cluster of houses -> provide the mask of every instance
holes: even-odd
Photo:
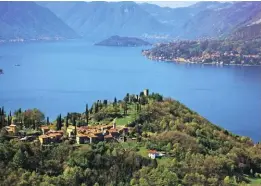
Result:
[[[41,126],[41,130],[42,134],[41,135],[33,136],[32,140],[33,139],[37,139],[37,137],[42,145],[47,145],[53,143],[58,143],[62,141],[63,141],[64,136],[75,139],[78,144],[92,143],[102,141],[116,141],[120,142],[126,140],[126,136],[129,132],[129,128],[127,127],[122,126],[116,127],[116,121],[114,120],[112,125],[106,125],[88,126],[84,126],[78,127],[69,125],[65,130],[53,130],[48,126]],[[9,135],[18,137],[20,133],[18,130],[16,125],[12,124],[10,125],[5,127],[5,129]],[[30,141],[30,140],[32,136],[25,136],[20,139],[22,141]]]
[[[113,125],[106,125],[88,126],[84,126],[78,127],[74,126],[70,126],[66,129],[66,133],[69,138],[75,138],[77,143],[80,144],[90,143],[102,141],[112,141],[114,140],[119,141],[123,141],[126,139],[125,136],[128,132],[128,128],[126,127],[116,127],[116,123],[114,120]],[[53,130],[50,130],[48,126],[41,126],[42,133],[43,134],[39,136],[39,140],[42,145],[45,145],[62,141],[62,137],[64,136],[64,131],[62,130],[57,131]]]
[[[78,144],[82,144],[93,143],[101,141],[107,141],[105,142],[113,141],[124,142],[126,139],[126,135],[129,131],[128,127],[116,127],[116,124],[115,119],[112,125],[83,126],[79,127],[72,126],[68,126],[66,130],[67,136],[70,138],[76,138],[77,145]],[[63,141],[64,131],[62,130],[52,130],[47,126],[42,126],[41,128],[42,134],[38,136],[39,142],[40,140],[41,145],[47,145],[53,143],[58,143],[62,141]],[[149,150],[148,153],[148,157],[152,159],[160,158],[161,157],[165,156],[165,152],[159,152],[155,150]],[[16,125],[12,124],[10,125],[5,127],[6,131],[11,135],[15,135],[18,133]],[[32,137],[30,136],[26,136],[20,139],[22,141],[27,141]],[[34,139],[36,138],[31,138]]]

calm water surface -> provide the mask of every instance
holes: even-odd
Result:
[[[46,116],[50,116],[51,119],[55,119],[57,115],[61,113],[64,115],[68,112],[72,111],[83,112],[86,103],[90,104],[98,99],[112,99],[115,97],[122,98],[127,92],[132,93],[138,93],[145,88],[149,88],[151,91],[158,92],[166,96],[169,96],[180,101],[208,119],[212,122],[229,130],[235,133],[252,137],[255,140],[261,140],[261,67],[223,67],[192,65],[183,65],[171,63],[163,63],[150,61],[141,55],[141,48],[115,48],[96,46],[92,46],[92,44],[78,41],[68,41],[66,42],[44,43],[12,44],[0,45],[0,68],[4,69],[4,74],[0,76],[0,105],[5,106],[6,110],[14,110],[20,107],[24,109],[31,108],[38,108],[45,112]],[[14,64],[20,64],[19,68]]]

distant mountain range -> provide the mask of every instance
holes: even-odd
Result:
[[[260,38],[261,2],[199,2],[188,7],[176,8],[168,8],[146,3],[124,2],[64,2],[0,2],[0,40],[19,38],[31,39],[48,38],[74,38],[78,36],[82,37],[86,39],[98,41],[114,35],[155,39],[190,39],[213,38],[250,39]]]
[[[256,15],[258,11],[256,10],[260,10],[261,2],[237,2],[222,8],[205,10],[200,12],[186,23],[183,28],[184,28],[184,33],[183,37],[190,39],[206,37],[226,37],[237,28],[240,28],[243,23],[244,23],[252,17]]]
[[[165,34],[170,33],[171,28],[161,23],[149,13],[136,3],[132,2],[44,2],[40,4],[48,8],[52,11],[79,34],[86,38],[106,38],[113,35],[134,36],[141,36],[145,34]]]
[[[0,39],[2,42],[8,40],[13,40],[11,41],[20,40],[45,40],[50,39],[69,38],[73,38],[77,37],[76,32],[67,25],[53,13],[48,9],[41,6],[33,2],[13,2],[8,1],[4,2],[0,2]]]

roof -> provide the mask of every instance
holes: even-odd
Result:
[[[159,153],[155,150],[149,150],[148,153],[153,154]]]
[[[109,132],[118,132],[117,129],[109,129]]]
[[[41,129],[49,129],[49,127],[47,126],[41,126]]]
[[[16,127],[17,126],[13,124],[9,125],[12,127]]]
[[[51,133],[47,135],[51,137],[62,136],[62,134],[60,133]]]

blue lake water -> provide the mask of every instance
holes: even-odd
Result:
[[[60,112],[64,115],[68,112],[75,111],[80,112],[84,111],[86,102],[90,104],[98,99],[112,99],[115,97],[122,98],[127,92],[132,93],[138,93],[146,88],[178,100],[205,117],[212,122],[237,134],[253,137],[254,141],[261,140],[261,67],[239,67],[227,66],[223,67],[179,64],[158,62],[154,62],[147,59],[141,55],[141,48],[121,48],[94,46],[92,44],[79,41],[68,41],[66,42],[32,43],[22,44],[10,44],[0,45],[0,68],[4,69],[4,74],[0,76],[0,106],[5,106],[6,110],[14,110],[20,107],[24,109],[33,108],[39,108],[48,116],[53,120]],[[19,68],[14,64],[20,64]]]

